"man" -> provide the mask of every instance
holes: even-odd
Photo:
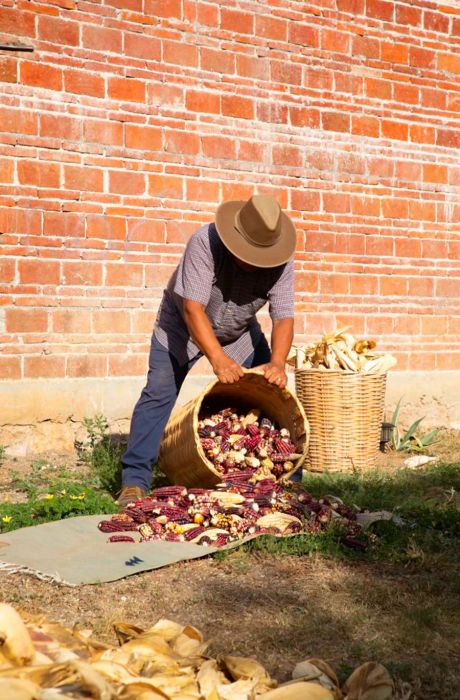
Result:
[[[293,280],[294,274],[292,257],[295,251],[296,235],[294,225],[275,199],[262,195],[255,195],[247,201],[225,201],[217,210],[215,223],[205,225],[191,236],[178,266],[168,283],[158,313],[150,351],[147,383],[134,409],[128,446],[122,458],[122,490],[118,501],[120,508],[144,496],[150,487],[152,467],[158,456],[161,439],[181,386],[190,369],[201,356],[206,355],[218,380],[224,383],[235,383],[243,374],[243,368],[261,366],[267,381],[284,388],[287,381],[285,363],[293,338],[294,296]],[[256,313],[267,301],[272,322],[271,351],[256,318]]]

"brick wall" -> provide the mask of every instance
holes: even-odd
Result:
[[[50,0],[46,2],[0,0],[0,40],[33,46],[34,52],[0,50],[0,228],[1,336],[0,375],[5,380],[144,376],[150,333],[162,290],[190,235],[200,223],[211,220],[219,202],[260,192],[273,194],[294,218],[298,230],[296,331],[298,338],[313,337],[337,324],[379,339],[380,346],[397,350],[400,370],[460,369],[460,130],[460,7],[456,1],[396,0],[273,0],[210,2],[187,0]]]

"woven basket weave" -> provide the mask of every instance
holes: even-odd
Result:
[[[261,372],[248,370],[236,384],[223,384],[217,380],[209,384],[200,395],[176,411],[171,417],[166,427],[161,446],[159,458],[159,466],[173,484],[179,484],[189,487],[211,487],[222,481],[222,477],[207,458],[201,446],[197,431],[199,419],[210,415],[226,407],[233,407],[238,411],[246,412],[252,409],[257,408],[280,427],[289,429],[297,453],[303,455],[296,460],[293,470],[285,476],[293,473],[304,461],[308,446],[309,428],[302,406],[294,394],[287,389],[283,390],[267,382]]]
[[[368,470],[375,467],[375,459],[380,446],[381,425],[383,421],[386,380],[386,374],[364,374],[340,370],[295,369],[296,392],[305,411],[310,427],[310,437],[306,468],[312,471],[330,471],[351,472],[357,470]]]

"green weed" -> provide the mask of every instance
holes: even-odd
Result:
[[[395,426],[392,433],[392,439],[391,444],[394,450],[398,451],[417,452],[425,452],[426,448],[435,443],[439,433],[439,429],[433,430],[423,435],[419,434],[418,430],[424,417],[418,419],[414,421],[404,434],[402,433],[398,425],[398,420],[401,403],[401,399],[399,399],[392,417],[391,423]]]
[[[78,455],[80,459],[89,465],[96,485],[114,494],[119,491],[121,484],[121,467],[120,460],[126,446],[109,434],[109,425],[107,419],[98,413],[92,418],[85,417],[83,421],[87,431],[86,441],[76,444]]]

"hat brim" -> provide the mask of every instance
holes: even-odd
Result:
[[[296,233],[294,225],[291,220],[285,213],[281,211],[281,233],[279,239],[272,246],[257,246],[250,243],[235,227],[235,217],[246,201],[229,201],[220,205],[216,213],[215,223],[218,235],[225,246],[234,256],[246,263],[257,267],[266,268],[279,266],[289,261],[295,252],[296,244]]]

